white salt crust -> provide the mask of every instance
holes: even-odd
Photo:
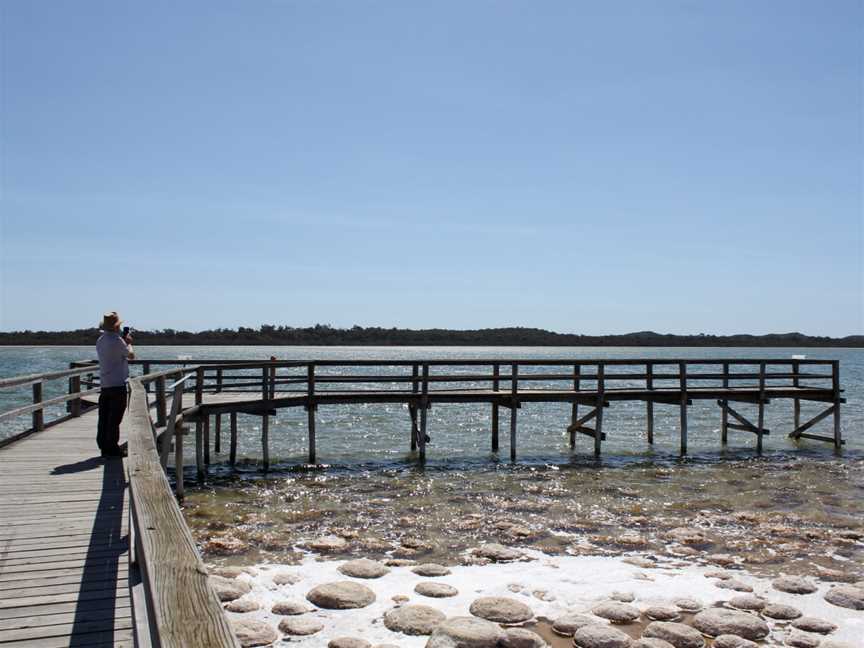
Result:
[[[383,624],[383,614],[395,605],[391,597],[406,596],[409,604],[429,605],[449,616],[468,616],[470,604],[479,596],[504,596],[516,598],[530,606],[536,615],[553,619],[567,612],[590,612],[590,608],[616,591],[628,591],[636,594],[634,604],[641,609],[653,604],[670,603],[676,598],[696,598],[706,606],[735,597],[737,592],[714,587],[715,580],[702,575],[717,568],[699,566],[644,569],[625,563],[618,557],[590,557],[550,556],[534,551],[525,551],[534,561],[478,566],[453,566],[451,575],[430,579],[416,575],[407,567],[393,567],[388,575],[375,579],[350,579],[336,570],[346,561],[320,561],[310,554],[301,565],[258,564],[255,578],[245,573],[238,577],[252,585],[252,593],[245,595],[261,602],[262,609],[246,614],[227,613],[230,618],[259,619],[276,628],[281,617],[268,612],[276,601],[287,599],[305,600],[306,593],[321,583],[349,580],[363,584],[375,591],[376,601],[366,608],[350,610],[316,610],[308,614],[324,622],[324,630],[312,636],[284,638],[298,648],[326,647],[330,639],[343,636],[363,638],[373,644],[390,643],[405,648],[423,648],[428,638],[391,632]],[[839,608],[824,601],[823,595],[831,585],[820,583],[817,592],[807,595],[793,595],[774,590],[769,579],[756,578],[744,571],[734,570],[735,577],[753,587],[755,593],[773,602],[794,605],[807,616],[815,616],[835,623],[839,627],[830,637],[854,644],[864,633],[864,612]],[[453,585],[460,592],[455,598],[426,598],[414,592],[415,585],[423,579]],[[293,585],[275,586],[272,576],[282,571],[296,574],[303,579]],[[551,601],[538,600],[532,593],[541,589],[556,598]],[[514,593],[508,586],[515,583],[522,585],[521,591]],[[648,575],[652,580],[641,579],[637,574]]]

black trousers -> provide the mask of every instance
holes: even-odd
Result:
[[[126,409],[127,399],[127,387],[125,386],[104,388],[100,391],[98,418],[97,445],[102,452],[110,452],[119,450],[119,442],[120,426]]]

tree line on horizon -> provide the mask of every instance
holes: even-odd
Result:
[[[259,328],[239,327],[235,329],[219,328],[195,332],[170,329],[134,331],[135,344],[177,346],[201,345],[214,346],[224,345],[395,346],[680,346],[778,347],[864,347],[864,335],[852,335],[838,338],[791,333],[758,335],[741,334],[729,335],[698,334],[694,335],[662,334],[650,331],[611,335],[588,335],[559,333],[538,328],[514,327],[463,330],[449,329],[409,329],[354,326],[350,328],[338,328],[323,324],[307,327],[296,327],[262,324]],[[92,345],[100,333],[98,328],[64,331],[22,331],[0,332],[0,345]]]

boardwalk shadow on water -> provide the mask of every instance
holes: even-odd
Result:
[[[89,459],[55,468],[56,473],[69,473],[102,468],[102,489],[85,558],[71,632],[69,646],[81,647],[98,645],[104,642],[114,642],[119,612],[123,610],[117,596],[129,586],[122,564],[128,560],[129,537],[124,532],[124,517],[126,490],[126,478],[122,459]]]

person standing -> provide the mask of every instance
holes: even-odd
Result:
[[[97,444],[103,457],[121,457],[126,455],[119,445],[119,429],[125,412],[127,401],[127,381],[129,376],[128,359],[134,359],[134,353],[131,345],[132,337],[128,332],[122,336],[120,332],[122,322],[116,310],[104,314],[100,328],[102,332],[96,344],[100,375],[100,389],[98,419]]]

